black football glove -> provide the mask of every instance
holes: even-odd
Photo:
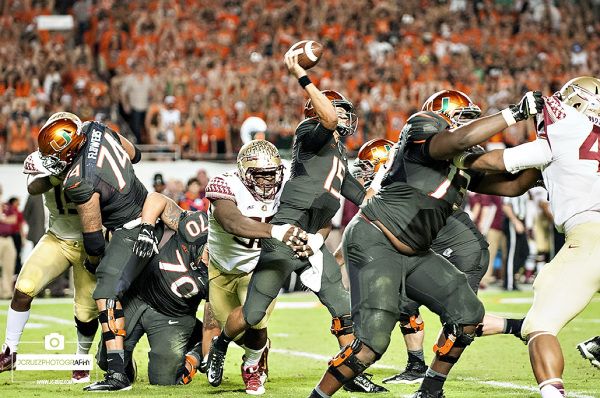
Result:
[[[522,121],[542,112],[544,104],[541,91],[531,91],[526,93],[524,97],[521,100],[518,105],[510,104],[509,108],[516,122]]]
[[[89,257],[86,257],[83,264],[86,270],[92,274],[95,275],[96,273],[97,267],[98,269],[99,264],[100,263],[96,264],[91,263]]]
[[[155,236],[155,227],[148,223],[142,223],[138,237],[133,247],[133,252],[138,256],[142,258],[147,258],[151,257],[154,253],[158,253],[158,241]]]

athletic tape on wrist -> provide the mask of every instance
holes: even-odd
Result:
[[[511,110],[508,107],[501,112],[508,126],[510,126],[516,123],[516,121],[513,115]]]

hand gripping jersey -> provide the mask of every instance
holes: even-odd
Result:
[[[552,162],[541,166],[545,185],[549,193],[550,202],[549,206],[557,228],[560,232],[567,231],[584,222],[600,222],[600,119],[596,117],[583,115],[574,108],[563,103],[554,97],[547,97],[545,101],[545,106],[543,112],[543,120],[538,117],[538,139],[547,139],[552,153]]]
[[[175,317],[187,315],[195,315],[201,300],[208,298],[208,274],[207,267],[200,261],[208,233],[208,222],[205,212],[184,212],[180,218],[177,231],[160,250],[159,254],[153,257],[145,269],[135,281],[133,292],[159,312],[165,315]]]
[[[434,135],[447,129],[449,125],[444,118],[432,112],[420,112],[410,118],[401,133],[400,140],[396,145],[397,150],[390,152],[391,159],[388,158],[388,170],[382,179],[380,191],[361,207],[363,213],[369,220],[378,220],[386,227],[401,241],[417,251],[422,252],[430,248],[433,240],[444,225],[448,216],[459,207],[470,183],[476,186],[481,180],[483,174],[459,169],[454,166],[451,160],[435,160],[429,154],[429,142]]]
[[[86,122],[82,129],[88,140],[80,151],[69,171],[64,182],[65,191],[69,198],[76,204],[82,204],[87,202],[95,192],[100,193],[100,204],[103,224],[106,228],[113,229],[120,227],[125,223],[138,217],[142,210],[143,204],[147,195],[147,190],[135,175],[133,167],[125,149],[121,146],[119,136],[107,126],[97,122]]]
[[[60,239],[70,241],[82,241],[81,224],[75,204],[64,193],[62,184],[59,184],[43,194],[44,204],[49,212],[49,217],[48,230]]]
[[[336,141],[332,132],[321,125],[317,120],[305,119],[298,126],[296,130],[290,179],[283,189],[280,207],[273,219],[272,224],[283,224],[288,223],[299,227],[310,233],[315,233],[333,218],[340,206],[341,195],[359,206],[365,195],[365,190],[361,185],[348,171],[346,150],[343,144]]]
[[[211,264],[221,271],[232,274],[249,273],[256,267],[261,250],[260,239],[249,239],[236,236],[226,232],[216,220],[209,207],[209,232],[208,239],[210,251]],[[222,199],[230,200],[236,204],[242,215],[260,222],[268,223],[276,212],[278,208],[282,189],[280,188],[273,201],[262,201],[257,199],[240,180],[234,170],[212,178],[206,188],[206,196],[210,201]]]

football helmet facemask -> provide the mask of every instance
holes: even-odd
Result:
[[[264,140],[252,140],[244,145],[240,150],[237,157],[238,176],[254,196],[261,200],[273,200],[281,187],[283,180],[283,171],[284,167],[281,162],[280,154],[275,146],[269,142]],[[256,175],[268,173],[274,175],[272,181],[267,181],[263,178],[261,182],[257,181]]]
[[[365,182],[365,184],[370,183],[381,166],[385,164],[387,160],[389,152],[394,144],[392,141],[381,138],[377,138],[369,141],[362,145],[358,152],[357,158],[354,162],[354,166],[360,168],[360,170],[353,174],[355,178],[362,178]]]
[[[86,140],[85,136],[82,130],[82,121],[75,115],[68,112],[61,112],[53,114],[41,129],[38,138],[38,149],[44,167],[54,175],[57,175],[65,171],[67,167],[71,165]]]
[[[354,110],[353,104],[349,101],[341,94],[332,90],[325,90],[320,92],[330,100],[334,107],[338,116],[338,124],[336,130],[340,136],[352,135],[357,129],[358,120]],[[309,98],[305,104],[304,111],[305,118],[320,119],[314,108],[312,100]]]
[[[572,79],[563,86],[559,92],[559,97],[564,103],[577,109],[580,113],[597,117],[600,116],[600,80],[596,78],[587,76],[583,76]]]
[[[439,114],[447,120],[451,128],[455,128],[470,122],[475,119],[479,118],[482,112],[480,108],[475,104],[471,100],[466,94],[456,90],[443,90],[434,94],[427,99],[423,105],[422,111],[430,111]]]

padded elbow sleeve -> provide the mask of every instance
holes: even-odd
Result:
[[[134,164],[138,163],[141,159],[141,153],[140,149],[134,146],[135,151],[135,155],[134,155],[133,159],[131,159],[132,164]]]
[[[105,246],[105,242],[102,230],[92,232],[88,233],[83,232],[83,236],[84,248],[88,256],[100,256],[104,254]]]

